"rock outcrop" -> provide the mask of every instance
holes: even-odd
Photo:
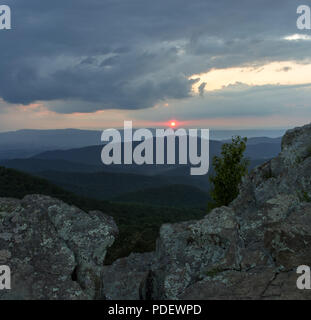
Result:
[[[199,221],[162,225],[155,253],[133,254],[126,258],[119,259],[110,266],[103,266],[107,248],[112,244],[118,231],[113,219],[100,212],[84,212],[77,208],[48,197],[35,195],[26,197],[22,200],[0,199],[0,264],[9,264],[12,270],[12,290],[0,290],[0,299],[159,299],[311,299],[311,290],[299,290],[296,285],[297,277],[296,269],[300,265],[311,265],[311,125],[287,131],[282,142],[282,151],[279,156],[258,167],[242,180],[239,196],[229,206],[215,209]]]
[[[174,299],[280,299],[311,298],[311,293],[297,289],[296,283],[297,277],[296,270],[299,265],[311,265],[311,125],[288,131],[282,140],[282,151],[278,157],[258,167],[243,180],[238,198],[227,207],[217,208],[205,217],[202,221],[171,225],[164,225],[161,229],[157,252],[160,268],[153,270],[154,283],[158,284],[153,289],[153,298]]]
[[[93,299],[100,298],[102,265],[105,257],[107,248],[112,245],[118,231],[113,219],[100,212],[91,212],[87,213],[77,208],[46,196],[32,195],[21,200],[0,198],[0,265],[10,265],[12,278],[11,285],[12,290],[0,290],[0,299]]]
[[[296,285],[297,277],[296,270],[299,265],[311,265],[311,125],[287,131],[282,141],[282,151],[278,157],[258,167],[243,180],[238,198],[228,206],[215,209],[200,221],[163,225],[160,231],[154,262],[140,286],[140,297],[147,299],[311,299],[311,293],[307,290],[298,290]],[[122,298],[136,298],[139,293],[128,295],[124,289]],[[127,257],[121,263],[127,265]],[[122,287],[127,288],[126,280]]]

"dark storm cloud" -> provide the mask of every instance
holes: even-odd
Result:
[[[169,99],[181,99],[189,97],[193,81],[188,80],[189,75],[206,71],[213,67],[220,68],[256,62],[273,60],[302,59],[308,56],[310,43],[306,42],[285,41],[280,39],[287,34],[296,33],[296,8],[300,1],[286,0],[271,1],[263,0],[199,0],[195,1],[183,0],[87,0],[56,0],[52,1],[32,0],[8,0],[7,4],[11,6],[13,29],[0,33],[0,95],[6,102],[28,104],[36,101],[73,100],[85,101],[75,109],[72,104],[57,104],[54,110],[61,113],[74,112],[89,112],[101,109],[113,108],[120,109],[136,109],[147,108],[162,100]]]

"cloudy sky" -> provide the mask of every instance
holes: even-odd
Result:
[[[24,128],[89,128],[121,127],[124,120],[133,120],[135,126],[163,126],[171,119],[176,119],[183,126],[219,128],[286,128],[307,123],[311,120],[311,30],[299,31],[296,26],[298,5],[306,4],[302,1],[288,0],[158,0],[154,1],[146,0],[6,0],[12,11],[12,30],[0,30],[0,131],[14,130]]]

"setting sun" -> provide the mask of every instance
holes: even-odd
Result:
[[[170,123],[170,127],[176,127],[176,121],[171,121]]]

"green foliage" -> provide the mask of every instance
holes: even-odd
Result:
[[[213,186],[211,193],[211,196],[214,201],[209,208],[227,205],[235,199],[238,195],[238,187],[243,176],[247,174],[249,162],[243,155],[246,147],[247,138],[241,138],[240,136],[232,137],[232,142],[222,145],[221,157],[215,156],[213,159],[213,164],[216,175],[214,176],[210,176],[210,181]]]
[[[108,251],[105,263],[110,264],[114,261],[119,258],[128,256],[132,252],[143,252],[154,251],[156,240],[159,234],[159,229],[162,224],[179,222],[183,221],[200,219],[204,217],[205,213],[202,209],[164,207],[139,204],[127,204],[98,200],[76,195],[76,194],[66,191],[41,178],[36,177],[11,169],[0,167],[0,197],[11,197],[20,199],[29,194],[39,194],[46,195],[57,198],[71,205],[74,205],[87,212],[93,210],[99,210],[113,217],[119,228],[119,236],[113,245]]]

